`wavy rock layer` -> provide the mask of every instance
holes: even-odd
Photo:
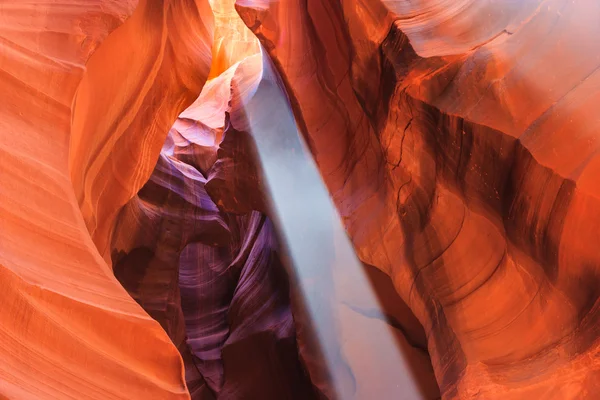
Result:
[[[424,325],[442,398],[521,399],[527,397],[555,399],[594,398],[598,376],[598,253],[592,250],[591,232],[598,229],[595,176],[596,130],[599,122],[593,113],[597,60],[598,42],[592,39],[598,31],[587,4],[565,1],[496,3],[483,1],[448,2],[344,1],[279,1],[237,0],[237,8],[246,23],[260,39],[287,85],[295,114],[361,259],[392,276],[396,289]]]
[[[3,96],[0,121],[0,273],[3,284],[0,305],[0,395],[17,399],[50,399],[187,398],[181,358],[163,330],[129,297],[101,256],[117,211],[149,176],[164,138],[176,115],[197,96],[208,73],[210,46],[203,47],[212,22],[209,5],[201,0],[152,2],[115,1],[49,1],[17,2],[0,6],[3,21],[0,30],[0,83]],[[193,22],[190,26],[172,24],[172,19]]]
[[[123,28],[113,34],[87,62],[87,71],[80,85],[73,104],[70,161],[71,178],[86,224],[101,254],[106,255],[109,237],[117,212],[146,182],[151,173],[168,131],[179,113],[196,99],[202,88],[210,69],[212,37],[212,15],[207,0],[187,1],[141,2]],[[144,42],[140,43],[140,34],[144,34]],[[208,22],[206,26],[202,18],[207,18]]]

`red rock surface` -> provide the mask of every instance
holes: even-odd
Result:
[[[597,200],[598,58],[598,6],[586,1],[388,0],[236,0],[222,0],[40,1],[0,3],[0,281],[0,397],[12,399],[416,399],[594,399],[600,387],[598,327],[599,254],[593,243],[600,224]]]

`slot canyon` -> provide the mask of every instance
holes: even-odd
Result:
[[[600,400],[600,249],[594,246],[600,227],[600,3],[592,0],[0,0],[0,399],[31,400],[191,399],[197,400]]]

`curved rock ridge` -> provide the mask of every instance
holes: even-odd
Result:
[[[159,325],[137,305],[118,282],[97,248],[104,248],[117,211],[149,176],[165,135],[177,114],[198,95],[209,70],[200,64],[210,65],[210,9],[205,1],[120,1],[39,1],[4,3],[0,6],[0,72],[3,98],[0,110],[0,273],[3,286],[0,302],[0,397],[14,399],[148,399],[188,398],[181,358]],[[180,24],[173,30],[172,19],[184,15],[191,25]],[[156,22],[164,29],[147,29]],[[190,81],[190,71],[197,72]],[[94,232],[92,241],[88,228]]]
[[[206,0],[184,1],[140,2],[131,18],[97,50],[87,63],[87,71],[82,80],[73,104],[70,161],[71,178],[88,228],[101,254],[108,256],[109,237],[117,212],[141,187],[148,179],[169,129],[179,113],[196,99],[210,71],[213,29],[211,8]],[[140,33],[144,33],[144,41],[140,43]]]
[[[237,0],[237,10],[262,43],[284,81],[296,117],[361,260],[390,275],[400,296],[407,302],[425,328],[437,380],[444,399],[520,399],[528,397],[554,399],[595,398],[599,373],[598,344],[598,254],[591,238],[599,226],[595,179],[598,120],[594,114],[596,73],[600,59],[588,55],[598,53],[598,26],[592,16],[595,5],[569,1],[534,1],[498,3],[489,1],[361,1]]]

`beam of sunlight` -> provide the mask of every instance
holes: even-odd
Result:
[[[254,96],[246,100],[244,106],[251,132],[255,139],[259,157],[265,176],[280,234],[286,245],[289,259],[304,297],[304,301],[329,369],[338,399],[354,398],[354,380],[348,377],[348,371],[340,366],[340,347],[346,360],[348,349],[343,349],[344,341],[352,335],[352,329],[368,329],[368,342],[356,340],[353,353],[376,353],[376,357],[365,358],[383,363],[393,369],[395,387],[381,387],[384,393],[389,393],[389,399],[417,399],[422,398],[415,378],[410,370],[407,357],[398,346],[396,334],[386,323],[368,323],[369,327],[354,327],[340,323],[338,316],[346,300],[358,297],[378,306],[379,302],[347,236],[338,213],[299,131],[284,86],[263,49],[263,76]],[[358,365],[363,371],[376,370],[375,366]],[[369,378],[376,381],[379,377],[374,373]]]

